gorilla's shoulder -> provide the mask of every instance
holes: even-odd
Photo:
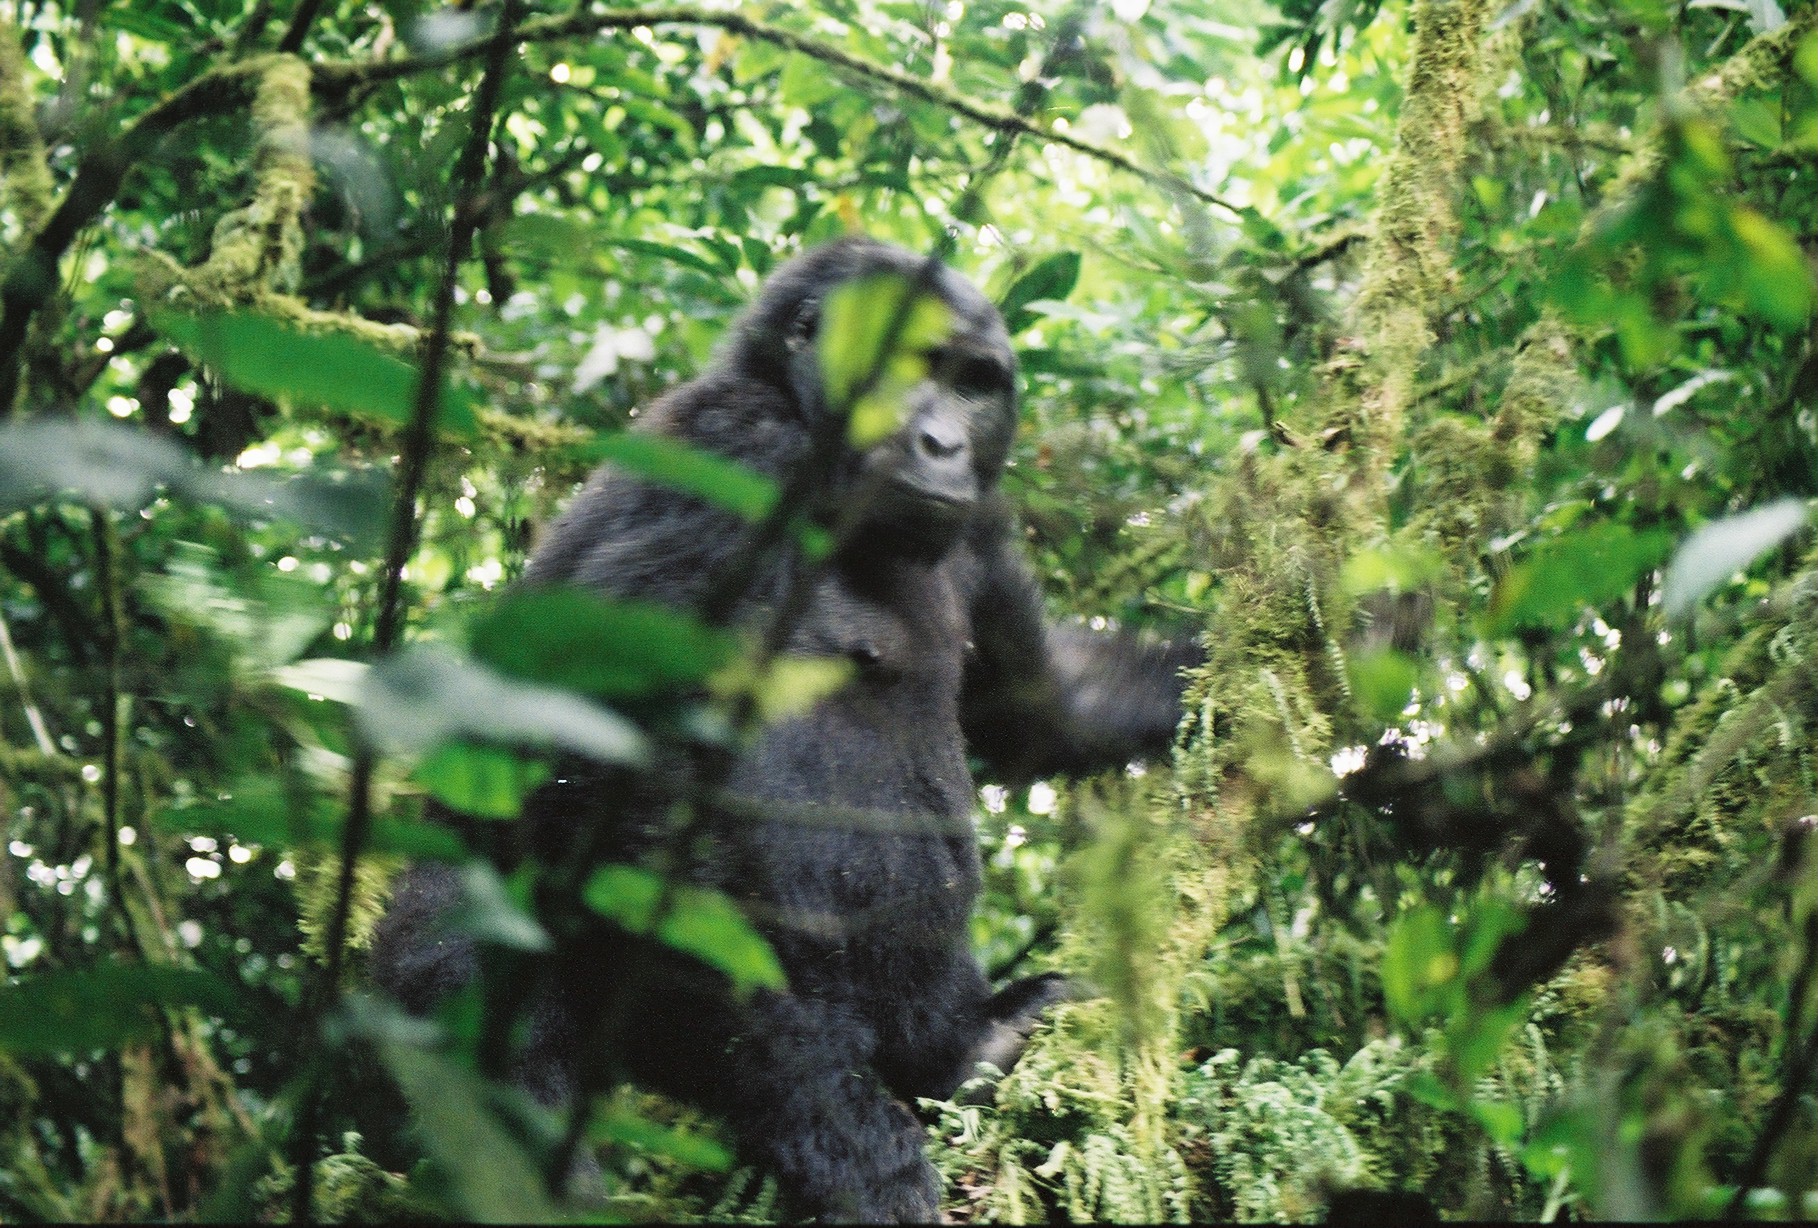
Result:
[[[801,422],[793,399],[785,389],[717,367],[710,367],[703,375],[655,400],[633,425],[633,430],[664,435],[740,462],[776,478],[784,474],[805,449],[808,440],[805,424]]]

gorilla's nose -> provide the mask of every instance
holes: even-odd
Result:
[[[964,452],[967,443],[965,430],[961,425],[937,419],[925,419],[917,424],[916,443],[922,454],[931,460],[946,460],[957,457]]]

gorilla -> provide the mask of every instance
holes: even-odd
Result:
[[[554,1102],[628,1078],[721,1115],[746,1156],[776,1176],[788,1212],[829,1221],[924,1222],[938,1219],[940,1187],[911,1104],[919,1097],[948,1098],[982,1061],[1007,1070],[1045,1009],[1070,995],[1066,981],[1049,973],[993,989],[968,946],[969,919],[981,886],[969,751],[1006,782],[1112,766],[1168,749],[1178,720],[1183,671],[1201,659],[1197,648],[1049,625],[998,484],[1016,428],[1016,369],[1004,323],[993,305],[953,270],[896,247],[852,236],[799,255],[771,276],[704,374],[655,401],[635,425],[754,467],[787,488],[815,463],[818,441],[845,438],[826,395],[817,341],[827,296],[851,279],[894,274],[944,304],[952,324],[904,401],[901,429],[864,452],[840,447],[812,478],[819,516],[839,527],[833,554],[801,583],[784,650],[851,662],[847,683],[807,711],[767,725],[732,756],[715,795],[709,839],[689,841],[684,873],[733,897],[777,953],[788,987],[736,1000],[705,966],[601,923],[577,939],[561,934],[538,982],[536,1015],[518,1076],[538,1097]],[[654,600],[736,623],[772,617],[801,561],[783,552],[754,564],[749,525],[696,499],[604,466],[534,548],[523,583],[577,585],[612,597]],[[480,974],[480,952],[445,925],[461,894],[454,870],[422,865],[404,875],[374,942],[373,978],[412,1010],[426,1011]],[[573,764],[529,799],[524,820],[554,849],[587,839],[611,861],[647,861],[669,849],[664,784]],[[715,610],[717,579],[750,570],[737,601]]]

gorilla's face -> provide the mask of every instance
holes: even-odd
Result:
[[[828,412],[817,346],[823,300],[841,282],[878,273],[892,273],[926,287],[948,307],[952,325],[942,342],[924,353],[928,375],[904,397],[902,427],[889,439],[846,460],[839,483],[844,493],[863,490],[866,501],[854,541],[864,549],[938,556],[951,547],[1003,469],[1016,424],[1016,367],[1002,320],[993,305],[964,278],[942,266],[929,270],[923,256],[869,240],[851,239],[820,248],[788,264],[774,275],[748,316],[742,335],[746,345],[762,345],[780,371],[803,423],[824,430]]]

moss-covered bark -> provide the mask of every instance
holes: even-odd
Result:
[[[0,218],[9,213],[19,234],[33,233],[51,209],[53,188],[26,78],[27,70],[18,28],[11,22],[0,20]]]

